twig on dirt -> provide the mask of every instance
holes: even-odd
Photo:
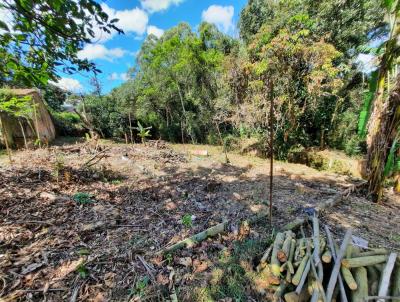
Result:
[[[104,154],[112,148],[107,148],[97,153],[87,161],[83,164],[82,163],[81,168],[85,168],[84,167],[88,168],[96,164],[106,156],[106,154]]]
[[[146,261],[139,255],[137,255],[137,260],[138,258],[143,265],[148,273],[151,277],[154,282],[155,280],[155,278],[153,273],[154,269],[152,269]]]
[[[50,222],[44,221],[9,221],[11,222],[6,222],[6,224],[42,224],[47,225],[54,226],[54,224]]]
[[[54,292],[65,291],[68,289],[64,288],[49,288],[48,290],[47,288],[47,292]],[[21,290],[24,292],[43,292],[43,289],[27,289],[25,290]]]

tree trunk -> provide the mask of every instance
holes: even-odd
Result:
[[[378,89],[377,96],[375,99],[374,107],[369,126],[369,131],[367,141],[368,145],[367,166],[369,193],[375,203],[381,200],[383,192],[384,169],[390,149],[397,136],[398,136],[400,124],[400,75],[397,78],[396,84],[386,102],[383,96],[383,91],[379,92],[381,83],[378,83]]]
[[[132,145],[133,143],[133,135],[132,126],[131,113],[129,112],[128,114],[129,122],[130,138]]]
[[[24,128],[22,123],[20,119],[18,119],[18,122],[20,126],[22,133],[23,136],[25,149],[28,149],[27,141]]]
[[[12,160],[11,151],[10,147],[8,143],[8,134],[5,128],[2,123],[1,118],[0,119],[0,130],[2,130],[5,144],[8,157],[9,157],[10,164],[12,164]]]

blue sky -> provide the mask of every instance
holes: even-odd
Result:
[[[126,71],[135,64],[135,56],[149,32],[160,36],[166,30],[182,22],[188,22],[194,30],[204,20],[216,24],[220,30],[232,36],[238,35],[237,24],[240,12],[248,0],[139,0],[110,0],[102,3],[103,8],[111,18],[115,17],[121,19],[117,25],[125,31],[125,35],[106,35],[99,32],[94,44],[89,44],[79,53],[79,57],[91,59],[103,72],[98,77],[103,86],[103,92],[107,93],[113,88],[118,86],[126,80]],[[74,92],[87,92],[91,89],[89,84],[90,74],[84,74],[68,75],[60,74],[59,86]]]

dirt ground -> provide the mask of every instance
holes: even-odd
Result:
[[[98,146],[82,142],[68,142],[64,140],[49,148],[15,152],[13,166],[8,165],[6,156],[0,156],[0,301],[156,301],[175,300],[175,294],[179,301],[257,301],[254,280],[247,272],[265,249],[273,232],[339,192],[361,180],[347,176],[318,171],[302,165],[277,162],[274,167],[273,208],[273,228],[266,218],[244,231],[238,222],[268,212],[269,161],[260,158],[230,153],[228,165],[220,148],[211,146],[169,145],[162,142],[150,142],[146,145],[131,145],[103,142]],[[332,228],[338,239],[346,228],[352,227],[354,234],[369,241],[370,246],[400,250],[400,199],[391,192],[387,192],[387,201],[381,205],[372,204],[364,198],[365,192],[357,191],[348,196],[341,204],[322,213],[321,220]],[[197,246],[162,257],[157,253],[167,246],[219,223],[225,220],[230,220],[230,232],[205,241]],[[204,157],[190,155],[192,150],[207,149],[210,156]],[[223,278],[227,286],[205,290],[209,284],[218,284]],[[228,263],[235,256],[235,263]]]

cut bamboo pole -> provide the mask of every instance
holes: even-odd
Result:
[[[301,294],[297,294],[295,291],[287,293],[284,296],[284,298],[286,302],[308,302],[310,298],[310,296],[307,289],[305,288],[299,293]]]
[[[347,230],[338,254],[337,255],[333,269],[332,268],[331,276],[329,281],[327,290],[326,295],[327,301],[330,302],[332,299],[334,289],[337,282],[338,277],[340,269],[341,261],[345,253],[348,244],[351,238],[351,234],[352,232],[351,230]]]
[[[273,248],[271,258],[271,270],[272,274],[279,277],[280,275],[280,261],[279,261],[277,256],[278,254],[278,252],[281,248],[283,244],[284,238],[284,233],[280,232],[278,233],[277,233],[273,246]]]
[[[302,291],[303,287],[309,272],[311,265],[311,259],[307,256],[306,255],[307,259],[308,259],[304,269],[300,278],[300,281],[295,280],[295,282],[294,282],[292,278],[292,282],[295,286],[296,285],[295,283],[298,283],[296,288],[296,292],[299,293]],[[294,278],[297,276],[295,275],[293,278]]]
[[[288,270],[291,275],[295,273],[294,271],[293,262],[294,255],[296,246],[296,240],[292,238],[291,243],[289,255],[288,262],[287,261]]]
[[[382,248],[380,249],[376,249],[369,251],[359,253],[359,257],[371,256],[378,255],[388,255],[389,253],[386,249]]]
[[[273,245],[270,245],[269,247],[264,254],[261,259],[260,262],[262,264],[266,263],[268,258],[270,255],[272,251]]]
[[[292,279],[292,283],[297,286],[298,285],[299,285],[301,279],[304,271],[305,271],[307,264],[309,267],[309,261],[308,263],[309,258],[307,254],[302,260],[295,274]],[[297,291],[300,292],[301,290]]]
[[[385,262],[388,258],[388,256],[386,255],[374,255],[376,256],[356,257],[358,258],[343,259],[342,261],[342,265],[348,268],[351,268],[362,267],[377,264]]]
[[[368,283],[369,291],[369,295],[374,296],[378,295],[379,286],[380,274],[378,270],[373,266],[367,266],[367,271],[368,279],[369,285]]]
[[[355,279],[357,283],[357,289],[351,292],[352,296],[352,302],[364,302],[366,297],[368,296],[368,286],[367,271],[365,267],[358,267],[354,269],[354,273]]]
[[[357,288],[357,283],[353,276],[353,275],[349,269],[345,267],[342,266],[341,268],[341,272],[343,277],[343,279],[348,286],[351,290],[356,290]]]
[[[399,297],[399,299],[395,299],[394,301],[396,302],[400,302],[400,263],[397,263],[395,267],[392,284],[392,296]]]
[[[286,237],[283,243],[282,248],[282,249],[278,251],[277,256],[278,260],[281,262],[286,262],[288,259],[292,237],[292,236],[291,232],[287,232],[286,235]]]
[[[331,263],[332,259],[332,255],[330,249],[329,251],[328,247],[322,255],[322,261],[325,263]]]
[[[208,237],[212,237],[225,231],[227,227],[229,221],[225,221],[208,229],[199,233],[198,233],[175,244],[160,251],[159,254],[167,254],[175,251],[181,248],[186,247],[191,247],[196,244],[208,238]]]
[[[379,287],[378,296],[387,296],[389,288],[390,280],[391,275],[396,261],[397,255],[396,253],[391,253],[389,256],[388,260],[382,274],[382,277],[381,282]],[[384,302],[384,299],[378,299],[377,302]]]
[[[330,231],[327,225],[324,226],[326,236],[327,234],[328,244],[332,254],[332,256],[335,262],[337,261],[337,252],[335,246],[335,242],[334,242]],[[348,301],[347,298],[346,293],[341,275],[339,273],[338,278],[338,280],[341,297],[341,301],[343,302],[347,302]]]

